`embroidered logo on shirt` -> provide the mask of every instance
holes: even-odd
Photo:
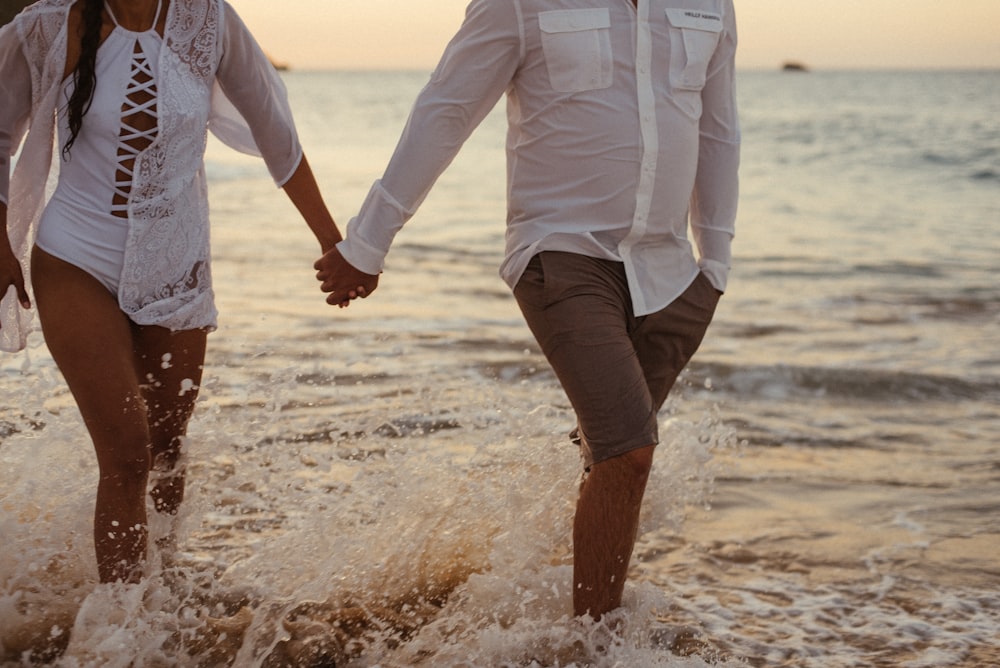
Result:
[[[723,28],[723,19],[721,14],[680,8],[668,8],[665,10],[669,23],[675,27],[685,29],[691,29],[715,32],[721,32]]]
[[[702,12],[692,11],[684,11],[683,15],[689,18],[700,19],[705,19],[715,21],[722,21],[721,15]]]

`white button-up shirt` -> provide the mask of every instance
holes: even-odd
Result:
[[[610,0],[472,0],[463,25],[446,50],[428,85],[421,91],[385,175],[374,184],[339,248],[347,261],[367,274],[380,272],[394,236],[414,212],[470,134],[506,91],[508,104],[508,221],[506,256],[499,273],[513,288],[533,254],[545,250],[560,250],[624,262],[636,315],[652,313],[671,303],[703,270],[719,291],[726,289],[738,195],[739,130],[734,90],[735,20],[732,0]],[[688,239],[688,221],[698,256]]]

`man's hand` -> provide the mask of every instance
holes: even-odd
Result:
[[[365,273],[357,269],[345,260],[337,248],[333,247],[314,263],[314,267],[317,271],[317,278],[321,283],[321,290],[329,294],[326,300],[328,304],[345,308],[356,298],[365,298],[377,289],[379,276]]]

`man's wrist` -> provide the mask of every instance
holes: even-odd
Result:
[[[383,268],[385,254],[365,244],[354,237],[349,236],[335,245],[344,260],[356,269],[370,275],[379,275]]]

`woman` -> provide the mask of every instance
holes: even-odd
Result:
[[[262,155],[274,179],[300,211],[325,252],[341,239],[300,147],[282,81],[232,8],[222,0],[39,0],[0,31],[0,218],[6,231],[0,247],[0,349],[20,350],[31,327],[31,299],[21,270],[30,266],[31,285],[46,343],[75,398],[95,447],[99,466],[94,533],[100,581],[137,581],[146,553],[148,530],[145,499],[148,484],[156,512],[175,515],[184,493],[182,446],[201,380],[207,333],[217,326],[210,276],[206,187],[203,160],[208,128],[235,148]],[[51,169],[58,168],[57,188],[46,203],[45,183]],[[11,183],[8,161],[25,137]]]

